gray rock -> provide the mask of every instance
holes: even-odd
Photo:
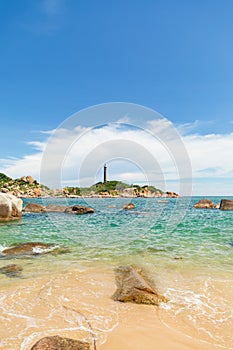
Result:
[[[226,199],[222,199],[220,203],[220,210],[233,210],[233,200]]]
[[[59,336],[51,336],[49,337],[45,337],[38,341],[31,349],[32,350],[91,350],[90,344],[81,341],[68,338],[64,338]]]
[[[166,298],[158,293],[145,279],[134,267],[128,266],[122,266],[116,269],[116,279],[117,289],[113,296],[114,301],[127,302],[131,302],[139,304],[159,305],[160,302],[167,302]]]

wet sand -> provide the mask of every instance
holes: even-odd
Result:
[[[150,350],[154,349],[165,350],[211,350],[223,348],[231,350],[231,333],[226,328],[225,340],[221,347],[216,346],[216,340],[206,342],[204,337],[194,327],[185,325],[186,318],[168,310],[151,306],[120,303],[113,301],[111,297],[116,289],[114,272],[112,267],[77,267],[73,265],[68,267],[61,272],[52,272],[48,266],[47,274],[39,276],[33,275],[31,265],[25,265],[25,278],[10,278],[0,275],[0,282],[2,286],[0,296],[0,346],[1,350],[29,350],[36,341],[45,336],[58,335],[91,342],[93,350],[120,350]]]

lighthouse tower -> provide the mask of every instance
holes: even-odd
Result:
[[[105,163],[104,165],[104,183],[108,182],[107,181],[107,167]]]

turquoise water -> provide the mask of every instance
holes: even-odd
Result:
[[[135,204],[135,209],[131,211],[125,211],[121,209],[124,203],[129,202],[129,199],[106,199],[102,198],[74,199],[57,198],[37,199],[24,199],[24,205],[32,201],[44,204],[54,203],[64,205],[80,204],[90,206],[96,210],[94,214],[76,216],[61,213],[39,214],[24,213],[21,221],[0,225],[0,246],[6,247],[15,243],[37,241],[62,245],[70,248],[70,253],[62,255],[61,259],[69,261],[73,259],[83,261],[131,262],[136,259],[148,261],[155,261],[161,265],[172,259],[181,260],[183,265],[191,263],[195,266],[210,266],[227,271],[232,269],[233,239],[233,211],[203,210],[194,209],[192,205],[201,198],[195,197],[192,198],[166,199],[165,203],[158,199],[149,199],[137,198],[130,200]],[[222,198],[214,197],[210,199],[217,203]]]
[[[95,214],[77,215],[58,213],[43,213],[39,214],[25,213],[20,221],[0,225],[0,250],[13,244],[36,241],[55,244],[69,248],[69,252],[58,255],[45,254],[33,256],[22,256],[14,257],[0,255],[0,267],[10,263],[16,263],[23,267],[22,278],[11,278],[1,275],[0,311],[5,322],[9,322],[9,330],[4,341],[4,350],[9,348],[9,344],[13,344],[10,349],[28,349],[22,346],[25,336],[25,328],[31,335],[30,327],[22,327],[22,335],[18,338],[18,329],[11,335],[12,324],[17,324],[17,318],[30,318],[34,303],[30,304],[22,298],[21,291],[34,296],[37,290],[46,291],[44,302],[47,308],[47,298],[57,292],[57,288],[62,292],[58,296],[60,303],[66,290],[69,298],[77,294],[86,300],[83,304],[88,311],[92,310],[101,315],[105,309],[98,305],[98,286],[105,284],[107,270],[109,278],[114,284],[113,268],[120,264],[134,264],[145,269],[160,292],[168,298],[168,303],[159,307],[158,318],[170,328],[175,324],[177,329],[184,334],[221,347],[225,349],[233,349],[232,329],[233,311],[233,280],[232,276],[233,252],[233,211],[208,210],[194,209],[193,205],[200,197],[167,199],[167,200],[138,198],[132,199],[111,198],[107,199],[102,198],[70,199],[61,198],[31,199],[24,199],[24,206],[29,202],[36,202],[46,205],[52,203],[63,205],[79,204],[94,207]],[[96,272],[104,271],[97,283],[96,303],[92,305],[86,296],[87,290],[80,291],[79,286],[74,287],[68,286],[63,292],[63,285],[70,274],[90,269],[93,273],[90,278],[91,285]],[[51,321],[51,314],[46,319],[43,315],[40,326],[47,330]],[[122,210],[122,206],[130,201],[134,203],[136,209],[129,211]],[[39,277],[50,279],[46,285],[40,285]],[[9,287],[16,291],[15,304],[12,304],[12,296]],[[220,202],[221,197],[208,197],[216,204]],[[106,315],[100,317],[100,323],[103,328]],[[63,273],[55,281],[56,273]],[[96,315],[89,319],[94,324]],[[38,315],[33,318],[36,325]],[[104,295],[109,301],[111,295]],[[53,325],[57,323],[55,315]],[[72,321],[77,325],[77,318]],[[100,326],[95,329],[97,334]]]

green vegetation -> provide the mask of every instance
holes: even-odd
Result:
[[[2,173],[0,173],[0,185],[7,183],[11,181],[12,181],[12,179],[6,175]]]
[[[81,195],[80,190],[80,188],[78,187],[66,187],[63,189],[63,193],[65,194],[74,195]]]
[[[64,195],[69,196],[78,196],[101,195],[108,195],[115,196],[125,194],[131,196],[145,196],[158,193],[163,194],[161,190],[153,186],[141,186],[132,184],[130,185],[123,182],[115,180],[109,181],[105,183],[99,182],[89,187],[82,188],[78,187],[72,187],[68,186],[62,189],[58,190],[50,190],[47,186],[41,185],[35,180],[30,176],[24,176],[21,178],[13,179],[2,173],[0,173],[0,192],[8,193],[12,193],[18,196],[30,196],[34,197],[43,196],[60,196]]]

